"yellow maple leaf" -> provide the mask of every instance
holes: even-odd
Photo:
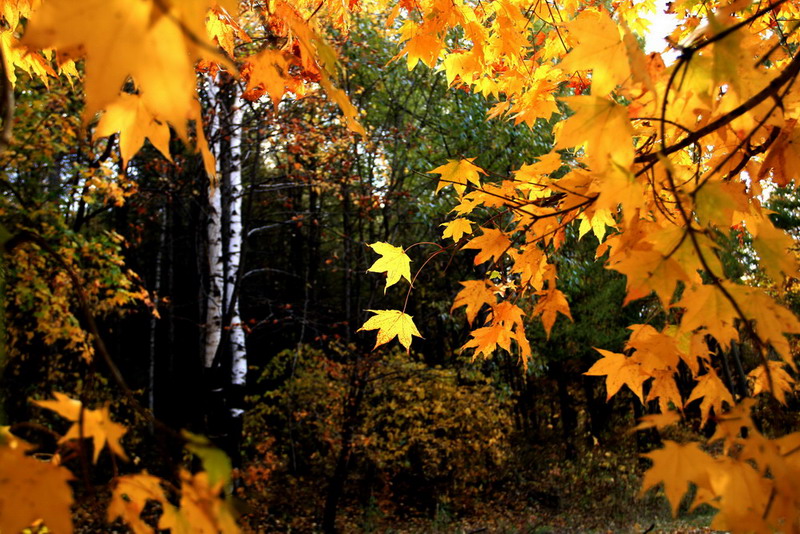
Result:
[[[611,161],[623,168],[629,168],[633,160],[634,150],[630,140],[634,133],[626,109],[610,99],[599,96],[582,95],[582,96],[565,97],[559,98],[576,112],[565,121],[557,138],[556,149],[584,146],[593,171],[601,171],[609,167]]]
[[[422,337],[413,322],[413,317],[398,310],[367,310],[375,314],[357,331],[370,330],[378,330],[376,343],[373,350],[379,346],[387,343],[396,337],[403,346],[410,351],[410,345],[412,340],[412,336]]]
[[[69,0],[55,0],[43,3],[29,23],[22,41],[24,45],[39,49],[55,48],[68,59],[86,58],[85,90],[86,94],[86,111],[89,118],[115,100],[129,76],[133,77],[141,96],[149,109],[172,124],[181,137],[186,138],[186,122],[190,116],[195,93],[194,61],[207,52],[208,40],[200,40],[206,35],[205,22],[210,2],[180,3],[163,3],[144,1],[130,2],[126,0],[88,0],[80,2]]]
[[[667,413],[670,408],[670,402],[675,408],[682,409],[683,407],[682,399],[675,380],[675,375],[673,371],[656,371],[652,373],[653,379],[647,398],[647,402],[658,399],[660,409],[663,413]]]
[[[163,508],[168,508],[172,506],[167,499],[161,486],[161,478],[149,475],[145,470],[143,473],[116,477],[112,483],[112,495],[107,511],[108,522],[113,522],[119,517],[133,530],[134,534],[153,534],[153,529],[140,517],[148,501],[155,501],[160,503]]]
[[[774,397],[782,404],[786,405],[786,394],[793,391],[794,380],[784,369],[785,363],[777,361],[769,361],[769,375],[763,365],[760,365],[748,374],[748,378],[752,380],[753,392],[753,397],[762,392],[771,392]]]
[[[643,373],[640,365],[635,359],[627,357],[623,354],[615,353],[601,349],[595,349],[604,357],[594,363],[592,367],[583,374],[590,376],[606,376],[607,399],[613,397],[623,385],[627,385],[644,405],[643,388],[643,383],[649,376]]]
[[[98,124],[94,134],[95,139],[111,135],[116,132],[120,132],[119,144],[124,166],[135,155],[144,143],[145,137],[171,162],[169,147],[170,135],[168,124],[159,120],[146,106],[139,95],[123,93],[116,100],[108,105]]]
[[[472,226],[470,221],[465,218],[457,218],[453,220],[439,225],[445,227],[442,235],[444,239],[450,237],[457,243],[463,235],[472,233]]]
[[[569,305],[563,292],[554,288],[537,292],[539,298],[533,312],[533,316],[540,315],[548,340],[552,328],[556,320],[558,312],[572,320]]]
[[[126,427],[112,421],[107,405],[97,410],[83,409],[82,426],[81,428],[81,402],[58,392],[52,392],[57,400],[33,400],[32,402],[40,407],[54,411],[68,420],[74,423],[59,441],[61,443],[74,439],[87,438],[93,441],[94,456],[93,461],[97,462],[100,452],[106,444],[112,452],[126,461],[127,457],[120,443],[120,439],[127,431]]]
[[[164,512],[159,521],[158,525],[159,529],[168,529],[175,534],[209,533],[238,534],[240,530],[236,523],[231,501],[223,498],[222,493],[224,482],[220,480],[214,484],[210,483],[208,473],[204,471],[194,474],[190,473],[182,468],[180,472],[181,484],[181,496],[179,507],[171,506],[165,507]]]
[[[565,71],[592,70],[592,95],[605,96],[630,77],[630,70],[626,48],[622,41],[618,27],[605,11],[585,10],[574,20],[568,24],[570,35],[577,37],[577,44],[565,57],[558,67]]]
[[[798,270],[797,260],[792,252],[795,248],[795,242],[786,232],[775,227],[770,220],[766,219],[760,224],[752,244],[759,256],[760,264],[765,270],[768,276],[778,283],[783,280],[782,274],[791,277],[796,277]]]
[[[680,301],[674,306],[686,308],[681,320],[680,328],[684,332],[691,332],[699,328],[704,328],[724,347],[728,347],[732,340],[738,339],[738,332],[734,326],[734,322],[737,317],[737,313],[731,302],[716,285],[707,284],[705,285],[694,285],[685,290]],[[722,285],[735,298],[741,295],[740,286],[726,282]]]
[[[369,245],[373,250],[381,256],[368,270],[368,272],[386,273],[386,283],[384,293],[391,286],[399,281],[402,276],[411,284],[410,263],[410,259],[401,247],[397,247],[385,242],[377,242]]]
[[[0,436],[0,532],[19,533],[37,521],[43,521],[49,531],[59,534],[71,534],[73,530],[70,508],[73,502],[72,491],[68,482],[73,478],[68,470],[55,462],[42,461],[26,454],[28,445],[11,435]]]
[[[714,472],[718,469],[714,458],[702,451],[696,443],[679,444],[673,441],[664,441],[664,448],[647,453],[643,455],[653,460],[653,466],[646,471],[642,484],[642,493],[663,481],[664,491],[672,507],[674,515],[676,514],[682,498],[687,491],[690,482],[704,489],[710,489],[709,471]]]
[[[459,195],[463,194],[467,187],[467,183],[471,183],[477,187],[480,187],[480,181],[479,174],[486,174],[481,168],[473,164],[474,158],[470,158],[459,160],[449,160],[447,163],[427,172],[441,175],[437,187],[436,192],[449,185],[452,185]]]
[[[468,249],[475,249],[479,250],[474,259],[474,264],[478,265],[492,259],[497,262],[503,254],[509,250],[511,242],[507,235],[501,230],[481,227],[482,235],[475,237],[468,242],[463,248]]]
[[[686,402],[687,405],[693,401],[701,398],[703,399],[700,406],[702,425],[705,425],[708,419],[710,411],[713,408],[716,415],[722,415],[722,402],[730,406],[734,406],[735,402],[730,392],[725,386],[713,369],[709,368],[707,373],[698,378],[698,384],[695,386]]]

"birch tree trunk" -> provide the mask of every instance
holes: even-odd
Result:
[[[231,393],[229,401],[233,429],[240,429],[243,411],[243,401],[247,370],[247,358],[244,333],[239,312],[239,294],[238,287],[240,278],[242,243],[243,236],[242,229],[242,155],[241,150],[243,113],[242,104],[237,85],[233,85],[232,111],[230,115],[230,138],[228,176],[229,212],[229,230],[227,244],[227,257],[225,278],[227,302],[226,308],[230,317],[231,381]]]
[[[210,435],[216,438],[237,466],[244,408],[244,395],[247,367],[245,337],[240,318],[238,301],[243,239],[242,202],[243,192],[241,167],[243,106],[238,86],[233,79],[223,74],[220,81],[212,84],[209,94],[216,112],[210,120],[212,145],[217,160],[218,184],[210,184],[208,197],[207,258],[209,273],[206,300],[206,332],[204,352],[204,362],[209,389],[206,401],[210,403],[207,412]]]
[[[204,352],[204,365],[207,371],[212,368],[222,337],[224,270],[222,220],[222,209],[221,194],[219,185],[221,152],[220,117],[222,106],[220,89],[215,79],[211,79],[209,86],[209,95],[213,107],[210,131],[210,137],[212,141],[212,150],[217,160],[217,177],[208,189],[207,263],[209,271],[206,295],[206,328]]]

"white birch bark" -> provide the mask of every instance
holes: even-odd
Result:
[[[222,334],[223,298],[223,288],[224,280],[222,246],[222,211],[221,194],[219,183],[210,184],[208,192],[207,260],[209,269],[209,275],[206,299],[206,306],[204,363],[206,368],[211,368],[218,350]],[[217,160],[217,183],[220,175],[220,119],[219,115],[221,111],[220,91],[215,79],[211,79],[209,85],[209,95],[214,109],[211,122],[210,137],[213,143],[211,148]]]
[[[241,151],[243,112],[241,99],[237,87],[230,122],[230,147],[229,186],[228,191],[230,195],[229,214],[228,256],[226,278],[227,295],[232,297],[227,304],[231,316],[230,335],[232,359],[231,382],[234,387],[244,387],[246,382],[247,364],[247,357],[245,345],[245,336],[239,313],[238,292],[234,292],[240,267],[242,243],[242,156]],[[234,405],[231,409],[231,416],[235,418],[242,416],[244,410]]]

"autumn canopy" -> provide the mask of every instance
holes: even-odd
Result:
[[[677,422],[688,404],[698,400],[701,424],[717,423],[710,441],[723,444],[715,456],[696,443],[665,442],[665,447],[647,454],[654,464],[645,476],[644,489],[661,484],[675,512],[692,483],[696,488],[695,501],[716,507],[715,528],[743,532],[799,531],[800,521],[800,433],[769,439],[749,418],[753,401],[729,390],[718,372],[717,355],[745,342],[761,362],[750,375],[754,394],[767,393],[782,402],[793,387],[800,322],[784,303],[799,277],[794,236],[775,225],[763,204],[775,188],[789,185],[800,173],[800,109],[799,2],[674,1],[669,8],[678,25],[667,38],[670,54],[645,53],[642,44],[656,10],[652,1],[413,0],[362,2],[191,0],[3,0],[0,39],[3,63],[3,148],[17,142],[12,126],[14,85],[20,76],[69,79],[84,90],[82,123],[95,141],[116,137],[124,167],[148,142],[169,161],[179,140],[200,154],[212,185],[222,172],[224,155],[210,134],[219,118],[200,105],[215,79],[225,78],[238,85],[243,102],[267,101],[277,110],[282,100],[320,93],[338,105],[339,122],[357,136],[371,135],[345,88],[346,71],[336,52],[359,17],[374,17],[400,45],[392,62],[404,62],[410,72],[420,63],[443,74],[450,88],[483,96],[491,105],[487,121],[507,121],[553,132],[552,143],[537,158],[500,176],[477,165],[476,154],[459,154],[430,167],[431,191],[452,196],[452,211],[436,243],[375,242],[368,245],[377,256],[365,277],[386,276],[380,285],[397,308],[376,310],[360,329],[377,333],[376,350],[396,339],[407,350],[427,334],[407,311],[418,277],[435,257],[469,256],[475,268],[471,280],[453,280],[452,313],[468,323],[469,337],[460,349],[477,358],[490,358],[499,350],[514,355],[523,370],[538,358],[525,326],[540,320],[548,337],[557,321],[573,319],[556,260],[572,237],[595,241],[595,260],[626,278],[625,305],[650,296],[660,320],[632,324],[622,353],[595,346],[598,360],[585,374],[604,379],[609,399],[627,387],[643,404],[657,405],[662,414],[647,416],[641,426],[663,428]],[[148,501],[156,501],[164,510],[157,527],[178,532],[239,532],[228,496],[230,467],[203,438],[186,434],[187,449],[203,460],[203,471],[180,471],[180,485],[168,496],[159,478],[146,472],[116,477],[107,519],[121,518],[136,532],[154,531],[140,516]],[[0,453],[0,531],[15,533],[41,519],[54,532],[71,532],[69,471],[57,462],[39,462],[26,455],[27,444],[7,432]],[[35,402],[73,423],[61,441],[92,439],[94,464],[105,454],[127,459],[119,438],[127,431],[104,406],[93,410],[55,390],[54,399]],[[731,235],[750,241],[760,277],[733,274],[722,259]],[[106,357],[89,327],[84,358]],[[120,300],[147,300],[132,289]]]

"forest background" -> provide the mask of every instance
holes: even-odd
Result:
[[[740,532],[798,531],[800,446],[795,388],[797,319],[798,131],[797,2],[673,2],[672,64],[641,49],[655,6],[649,2],[516,1],[284,2],[2,0],[0,37],[3,281],[2,437],[0,441],[0,529],[4,532],[91,532],[130,529],[134,532],[345,531],[616,531],[678,528],[672,517]]]

